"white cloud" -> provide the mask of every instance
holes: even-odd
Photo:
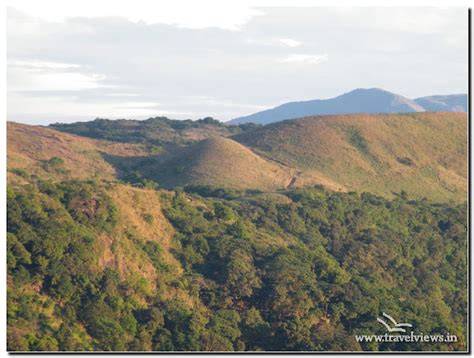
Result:
[[[318,64],[329,61],[328,60],[328,55],[326,54],[319,55],[307,54],[291,54],[279,60],[279,62],[284,63],[293,63],[314,64]]]
[[[412,98],[440,93],[458,93],[466,91],[467,75],[467,12],[460,8],[439,9],[435,8],[300,8],[294,7],[253,9],[247,0],[219,2],[214,8],[208,0],[198,1],[154,2],[138,0],[113,6],[101,1],[63,2],[11,0],[12,6],[25,10],[27,14],[9,9],[7,14],[8,108],[10,120],[37,119],[37,123],[45,123],[55,120],[91,119],[96,117],[123,118],[169,114],[171,118],[202,118],[208,116],[226,120],[290,101],[332,97],[358,87],[382,87]],[[253,11],[263,14],[257,17]]]
[[[104,87],[106,86],[103,82],[107,77],[102,74],[80,72],[82,66],[76,64],[31,60],[13,60],[7,62],[8,71],[7,75],[8,91],[67,91],[80,90]]]
[[[185,99],[188,104],[203,104],[220,108],[233,108],[237,107],[250,110],[259,111],[269,108],[269,105],[256,105],[244,103],[239,103],[234,100],[218,98],[209,96],[190,96]]]
[[[139,97],[140,95],[136,93],[109,93],[105,95],[111,97]]]
[[[164,1],[134,0],[133,2],[117,1],[112,4],[108,1],[82,0],[80,2],[70,1],[46,0],[39,2],[35,0],[8,0],[6,4],[29,15],[48,21],[61,22],[68,18],[81,17],[121,17],[136,22],[143,22],[147,24],[154,24],[159,23],[180,26],[178,27],[197,29],[214,27],[229,30],[237,30],[255,16],[263,14],[261,10],[255,9],[244,2],[211,0],[190,1],[182,0]]]
[[[14,120],[20,117],[25,122],[33,123],[39,119],[42,119],[43,123],[49,123],[57,121],[67,121],[71,116],[90,120],[97,117],[108,118],[144,118],[167,112],[157,109],[158,103],[136,102],[122,102],[116,106],[105,103],[90,103],[78,101],[74,96],[57,96],[37,97],[20,93],[10,93],[8,97],[8,110],[7,119]],[[26,119],[31,117],[31,120]]]
[[[152,108],[156,109],[159,105],[158,103],[154,102],[140,102],[136,101],[138,102],[128,102],[122,103],[118,106],[117,106],[113,108],[122,109],[141,109]]]
[[[299,41],[289,38],[283,38],[279,39],[279,42],[287,46],[292,47],[297,47],[302,45],[303,44]]]
[[[57,70],[74,69],[79,68],[82,66],[75,64],[63,63],[43,61],[33,61],[29,60],[25,61],[19,60],[12,60],[7,62],[7,66],[12,67],[22,68],[26,70],[36,70],[40,71],[49,70]]]

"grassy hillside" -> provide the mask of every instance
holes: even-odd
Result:
[[[95,140],[65,133],[45,127],[25,125],[11,122],[7,123],[7,149],[8,179],[9,183],[18,182],[27,182],[34,176],[58,180],[71,179],[80,179],[103,178],[112,179],[116,178],[116,169],[103,158],[105,154],[131,159],[149,154],[148,149],[141,145],[126,143],[117,143]]]
[[[466,118],[456,114],[419,114],[415,115],[317,117],[279,123],[250,131],[232,138],[214,137],[157,151],[146,143],[108,142],[65,133],[49,128],[8,123],[7,277],[8,291],[8,349],[14,351],[111,351],[212,351],[253,350],[350,351],[467,350],[467,205],[411,199],[425,195],[434,200],[461,200],[466,183]],[[416,333],[458,335],[457,343],[358,343],[353,335],[386,333],[376,318],[386,311],[397,319],[412,323]],[[370,190],[391,197],[391,190],[411,193],[390,198],[352,191]]]
[[[294,171],[277,163],[263,159],[241,144],[230,139],[218,137],[205,140],[178,151],[161,161],[156,165],[142,168],[146,176],[154,179],[161,185],[165,187],[183,186],[191,184],[196,185],[211,185],[242,189],[249,188],[253,189],[272,190],[289,186]]]
[[[142,144],[99,140],[69,134],[48,128],[8,123],[8,156],[9,182],[27,182],[34,175],[55,180],[97,178],[118,179],[133,183],[151,180],[166,188],[189,185],[209,185],[239,189],[257,189],[268,191],[318,184],[335,191],[367,191],[388,197],[405,190],[413,198],[428,198],[434,201],[465,201],[467,191],[467,117],[460,113],[414,113],[404,114],[321,116],[298,119],[254,128],[228,139],[229,132],[211,132],[194,137],[194,141],[185,145],[181,140],[173,144],[168,143],[164,152],[146,142]],[[111,136],[118,140],[137,140],[115,135],[113,130]],[[204,131],[205,126],[221,127],[211,124],[199,124],[198,131]],[[196,130],[187,123],[186,130]],[[123,133],[125,124],[119,125]]]
[[[435,200],[465,200],[467,191],[467,118],[465,113],[415,113],[407,114],[322,116],[303,118],[269,125],[232,137],[237,141],[253,149],[258,153],[298,169],[301,173],[295,181],[295,186],[318,183],[328,186],[328,182],[347,191],[367,191],[386,196],[391,196],[393,192],[405,191],[417,198],[425,197]]]
[[[119,273],[121,279],[136,279],[143,280],[147,292],[154,292],[162,282],[165,277],[158,277],[158,273],[152,262],[142,247],[149,245],[157,245],[160,249],[162,265],[167,266],[177,277],[183,272],[179,264],[169,251],[172,247],[173,229],[162,213],[160,195],[156,191],[137,188],[121,185],[115,185],[108,188],[107,193],[117,209],[117,223],[114,231],[110,234],[104,233],[99,236],[98,244],[102,253],[99,259],[99,265],[100,269],[110,268]]]

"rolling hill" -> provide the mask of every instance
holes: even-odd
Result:
[[[158,152],[149,149],[147,144],[121,143],[92,139],[60,132],[55,129],[8,123],[8,169],[9,181],[25,182],[33,175],[55,180],[99,178],[129,182],[135,184],[150,180],[165,188],[190,185],[207,185],[236,189],[256,189],[268,191],[319,184],[333,191],[366,191],[387,197],[403,191],[416,198],[426,197],[435,201],[462,201],[466,199],[467,187],[467,121],[465,113],[432,113],[386,114],[373,115],[364,114],[310,117],[285,121],[254,128],[230,137],[214,136],[185,145],[170,145],[166,151]]]
[[[253,131],[232,137],[237,141],[251,148],[259,154],[295,168],[300,172],[293,184],[295,186],[318,183],[328,186],[327,182],[349,191],[368,191],[386,196],[403,190],[416,197],[425,197],[436,200],[465,200],[467,191],[467,119],[464,113],[413,113],[404,114],[318,116],[280,122],[264,126]]]
[[[187,142],[182,131],[173,139],[155,128],[149,138],[140,138],[147,130],[140,126],[130,137],[126,129],[127,121],[100,129],[102,139],[89,138],[102,123],[86,124],[83,137],[49,128],[8,123],[7,253],[7,350],[16,352],[45,351],[193,351],[413,351],[465,351],[468,346],[468,327],[466,320],[468,301],[467,244],[467,117],[460,113],[410,113],[406,114],[317,116],[253,127],[229,137],[229,131],[207,133],[201,126],[200,137]],[[460,338],[453,343],[370,343],[354,340],[354,334],[374,334],[381,308],[387,305],[408,313],[419,333],[439,334],[440,328]],[[161,137],[157,144],[166,150],[155,150],[152,137]]]
[[[161,186],[171,188],[177,186],[182,186],[191,184],[210,185],[243,189],[249,188],[254,189],[271,190],[286,187],[290,184],[294,170],[272,161],[262,158],[243,145],[230,139],[222,137],[217,137],[205,140],[180,150],[160,161],[158,165],[153,165],[149,167],[141,168],[145,177],[157,180]]]
[[[357,89],[334,98],[323,100],[314,100],[286,103],[277,107],[246,116],[237,118],[226,123],[235,125],[246,123],[266,124],[280,121],[308,116],[359,113],[404,113],[430,111],[466,111],[467,95],[422,97],[414,100],[377,88],[369,89]]]
[[[74,179],[86,179],[95,178],[114,179],[117,175],[116,168],[104,159],[104,155],[120,156],[122,158],[134,158],[148,155],[149,151],[142,145],[130,143],[119,143],[102,140],[96,140],[60,132],[56,130],[44,127],[8,122],[7,127],[7,150],[8,178],[9,182],[16,181],[25,182],[25,176],[34,175],[45,178],[57,180]]]

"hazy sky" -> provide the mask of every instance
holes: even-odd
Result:
[[[8,120],[39,124],[100,118],[145,118],[162,115],[177,119],[211,117],[223,120],[245,115],[289,101],[333,97],[359,87],[379,87],[411,98],[436,94],[467,93],[467,10],[462,8],[287,8],[249,7],[243,2],[230,3],[223,1],[214,3],[174,1],[172,7],[167,3],[136,0],[112,7],[99,7],[97,1],[55,2],[53,6],[44,1],[15,0],[7,12],[7,58]]]

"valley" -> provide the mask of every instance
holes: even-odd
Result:
[[[143,121],[95,121],[45,127],[8,122],[8,229],[7,238],[8,284],[8,349],[12,351],[243,351],[288,350],[320,351],[405,350],[466,350],[467,341],[467,251],[467,121],[465,113],[428,113],[316,116],[264,125],[227,126],[211,119],[182,123],[158,117]],[[439,333],[441,327],[458,336],[460,341],[446,345],[433,343],[408,346],[404,343],[372,344],[355,342],[353,334],[378,332],[378,311],[385,310],[404,317],[424,332]]]

